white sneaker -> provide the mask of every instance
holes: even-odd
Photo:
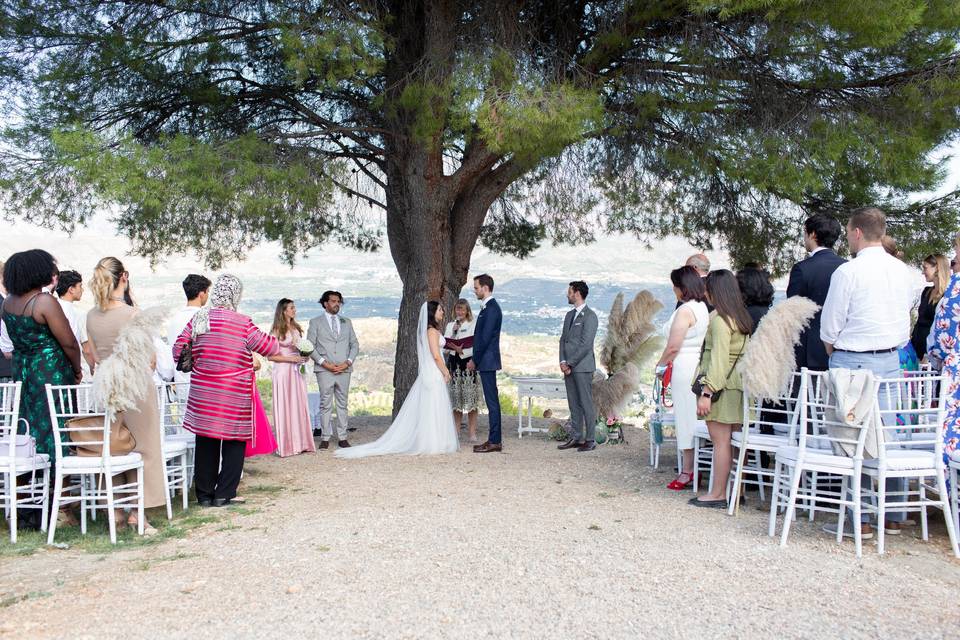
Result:
[[[837,534],[837,522],[825,524],[822,528],[822,531],[835,537]],[[844,528],[843,537],[854,539],[854,532],[851,525],[851,529]],[[874,534],[872,532],[862,532],[861,539],[866,540],[872,539]]]

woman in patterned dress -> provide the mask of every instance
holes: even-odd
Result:
[[[947,465],[951,459],[960,459],[960,345],[960,274],[954,274],[937,309],[933,325],[933,343],[927,354],[931,361],[942,366],[942,372],[949,380],[947,393],[946,416],[943,432],[943,449],[944,461]]]
[[[186,326],[173,347],[173,359],[178,362],[182,351],[190,345],[193,367],[184,427],[196,434],[194,485],[200,506],[225,506],[235,497],[242,472],[247,442],[254,437],[254,408],[253,395],[255,381],[252,352],[268,357],[276,354],[279,348],[277,339],[259,330],[249,317],[236,312],[242,296],[242,284],[236,276],[225,274],[219,277],[212,287],[209,307],[200,310]]]

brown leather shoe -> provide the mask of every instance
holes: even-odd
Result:
[[[489,445],[491,443],[488,441],[483,442],[483,443],[475,445],[473,447],[474,452],[479,452],[480,449]]]
[[[502,452],[502,445],[487,442],[474,448],[474,452],[479,453],[498,452]]]
[[[570,449],[577,448],[583,445],[585,443],[582,441],[578,441],[572,438],[557,447],[560,450],[565,450]]]
[[[338,443],[338,448],[347,448],[351,447],[350,443],[346,440],[339,440]]]
[[[325,449],[329,449],[330,444],[328,440],[322,440],[319,447],[321,450]]]

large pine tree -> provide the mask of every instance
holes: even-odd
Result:
[[[909,194],[936,188],[943,175],[934,153],[956,134],[960,101],[956,50],[960,5],[947,0],[688,0],[684,1],[334,0],[180,0],[96,2],[88,0],[0,1],[0,63],[8,125],[0,178],[8,211],[53,225],[81,223],[106,202],[113,205],[119,230],[132,238],[137,251],[157,259],[171,251],[198,251],[212,267],[263,240],[279,240],[288,258],[329,240],[373,251],[384,232],[404,287],[395,379],[400,403],[416,372],[413,329],[424,298],[452,299],[468,279],[469,258],[478,240],[498,251],[526,255],[544,241],[587,241],[603,229],[635,233],[641,240],[678,232],[703,245],[719,237],[737,260],[785,261],[792,249],[800,210],[844,211],[853,204],[888,204],[902,241],[915,251],[934,249],[957,223],[952,197],[933,203],[910,203]]]

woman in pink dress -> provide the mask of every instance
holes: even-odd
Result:
[[[273,414],[278,443],[278,452],[281,457],[316,451],[309,414],[306,381],[299,368],[309,359],[300,355],[297,345],[303,336],[303,330],[296,321],[296,307],[292,300],[284,298],[278,302],[271,332],[279,341],[280,353],[269,358],[273,363]]]
[[[256,384],[255,378],[252,388],[254,429],[253,438],[247,442],[245,457],[250,457],[267,454],[271,454],[277,452],[277,443],[261,400],[259,391]],[[261,367],[259,360],[254,359],[254,371],[259,371]]]

